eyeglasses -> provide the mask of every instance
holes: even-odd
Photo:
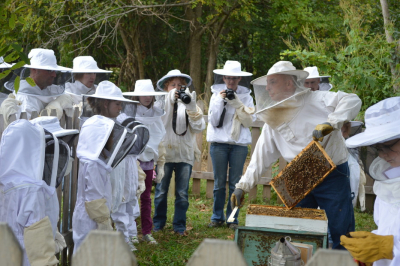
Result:
[[[372,145],[373,149],[374,147],[378,153],[389,153],[391,150],[391,152],[395,152],[396,151],[392,150],[392,147],[396,145],[400,140],[399,138],[395,143],[388,145],[380,144]]]
[[[51,74],[56,73],[56,71],[54,70],[46,70],[47,72]]]
[[[229,80],[237,80],[241,78],[239,77],[224,77],[224,79]]]

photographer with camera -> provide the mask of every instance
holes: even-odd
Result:
[[[172,172],[175,171],[175,208],[173,222],[173,231],[179,235],[184,236],[186,229],[186,213],[189,207],[188,194],[189,182],[195,158],[199,160],[201,153],[197,146],[195,134],[200,133],[205,129],[205,123],[202,110],[196,104],[196,91],[190,92],[188,88],[192,81],[190,76],[182,73],[178,70],[172,70],[157,82],[157,88],[161,90],[168,91],[164,101],[158,98],[154,105],[160,104],[164,104],[165,115],[161,117],[166,130],[166,134],[163,141],[166,149],[164,172],[164,177],[156,187],[155,197],[154,202],[155,208],[153,220],[154,226],[153,232],[161,231],[166,224],[167,214],[167,204],[168,190],[172,176]]]
[[[224,225],[225,221],[230,215],[232,211],[230,200],[228,201],[225,218],[224,214],[224,210],[226,195],[226,183],[228,164],[229,166],[229,199],[233,192],[236,184],[239,180],[242,174],[244,165],[248,151],[247,145],[251,144],[252,139],[249,128],[255,119],[254,113],[255,109],[249,87],[252,74],[250,73],[241,71],[241,64],[237,61],[226,61],[223,69],[217,69],[213,71],[215,75],[214,80],[214,84],[211,88],[213,94],[210,100],[208,118],[209,116],[209,123],[207,131],[207,141],[211,142],[210,153],[212,160],[214,175],[214,198],[213,213],[209,227],[219,227]],[[227,223],[228,228],[235,229],[238,225],[237,212],[233,223]]]

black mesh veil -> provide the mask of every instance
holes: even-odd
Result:
[[[59,139],[49,132],[45,131],[46,135],[45,154],[45,159],[43,175],[43,180],[50,186],[57,187],[61,184],[66,172],[70,158],[70,149],[67,143],[60,139]]]
[[[150,136],[149,129],[140,122],[131,117],[126,119],[122,122],[122,125],[126,127],[134,133],[137,137],[135,144],[133,146],[129,152],[130,155],[140,155],[144,150],[149,140]]]
[[[238,78],[241,78],[238,85],[241,86],[248,88],[250,88],[250,83],[253,78],[252,76],[243,76],[239,77],[238,75]],[[225,83],[223,79],[224,75],[215,74],[214,72],[214,85],[222,84],[226,84]]]

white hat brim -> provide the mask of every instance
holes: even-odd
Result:
[[[332,76],[308,76],[306,79],[321,78],[329,78]]]
[[[125,98],[108,96],[104,96],[94,95],[96,94],[88,95],[84,94],[81,96],[90,97],[105,99],[110,100],[122,101],[126,102],[139,103],[138,101],[129,100]]]
[[[9,64],[5,62],[4,62],[0,64],[0,69],[5,69],[10,68],[14,65],[16,64],[14,63]]]
[[[306,71],[300,70],[289,70],[291,71],[286,71],[278,72],[270,74],[265,75],[251,81],[250,83],[253,85],[267,85],[266,77],[269,76],[277,74],[289,75],[293,75],[299,78],[300,79],[304,79],[310,74]]]
[[[173,77],[180,77],[184,78],[188,81],[189,79],[189,82],[187,82],[187,86],[190,86],[192,83],[192,79],[189,75],[181,73],[182,74],[174,75],[168,75],[168,74],[163,77],[159,80],[158,80],[157,84],[157,88],[164,90],[163,86],[166,80]]]
[[[123,92],[125,93],[121,93],[125,96],[156,96],[165,95],[169,93],[167,92]]]
[[[113,71],[106,70],[100,69],[78,69],[74,70],[73,68],[72,73],[112,73]]]
[[[221,69],[216,69],[212,71],[214,72],[213,73],[220,75],[229,76],[251,76],[254,74],[247,72],[242,71],[240,72],[232,72],[227,70]]]
[[[47,70],[62,71],[66,71],[70,72],[73,70],[70,68],[59,66],[57,65],[56,67],[52,66],[42,66],[28,65],[24,65],[25,68],[36,69]]]
[[[400,124],[391,123],[383,125],[371,129],[367,128],[365,131],[347,139],[346,142],[346,146],[349,148],[354,148],[362,146],[368,146],[384,142],[387,140],[390,140],[397,136],[400,138]]]

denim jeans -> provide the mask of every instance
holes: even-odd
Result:
[[[233,144],[215,143],[211,143],[210,151],[214,172],[214,188],[213,192],[214,196],[213,213],[210,221],[221,223],[225,222],[225,219],[229,217],[232,211],[230,200],[231,195],[235,188],[236,183],[238,183],[242,175],[244,164],[247,156],[248,150],[247,146],[234,145]],[[224,209],[226,198],[226,183],[228,164],[229,166],[229,194],[226,212],[226,218],[224,215]],[[237,218],[239,213],[239,209],[235,215],[234,224],[238,224]]]
[[[175,206],[173,222],[173,230],[176,232],[184,232],[186,229],[186,213],[189,207],[188,194],[189,182],[192,170],[192,165],[185,163],[165,163],[164,170],[165,175],[162,180],[156,187],[154,203],[155,209],[153,220],[154,228],[161,229],[165,226],[167,217],[168,191],[173,171],[175,171]]]
[[[340,236],[355,230],[355,225],[354,212],[352,204],[349,175],[348,163],[347,162],[340,165],[324,179],[322,183],[320,184],[297,205],[297,207],[314,208],[320,207],[320,208],[325,210],[328,220],[328,227],[333,243],[333,249],[344,249],[344,247],[340,245]]]

